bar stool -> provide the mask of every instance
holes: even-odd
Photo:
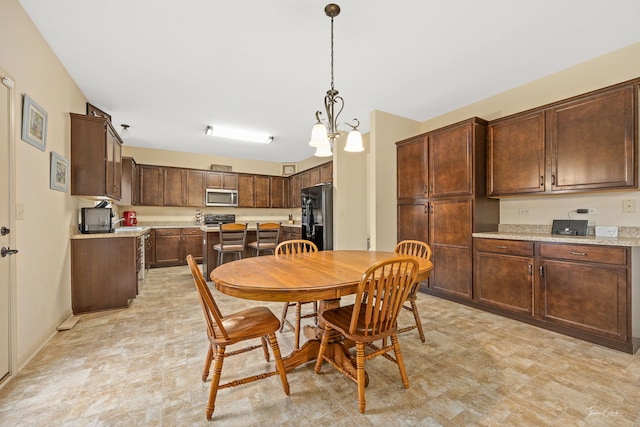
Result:
[[[256,236],[256,241],[247,243],[249,247],[255,250],[256,256],[260,256],[261,252],[269,251],[274,252],[277,244],[278,244],[281,227],[280,223],[262,223],[264,224],[257,223]]]
[[[247,224],[237,223],[221,224],[220,222],[219,227],[220,242],[212,247],[214,250],[218,251],[218,265],[222,265],[225,254],[234,254],[238,260],[242,258],[242,254],[246,246],[246,238]]]

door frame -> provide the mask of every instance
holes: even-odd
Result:
[[[7,177],[9,181],[8,187],[9,191],[8,196],[9,223],[8,226],[13,232],[9,234],[9,244],[12,249],[16,247],[16,150],[16,98],[15,79],[8,73],[4,69],[0,67],[0,83],[8,88],[9,94],[9,111],[8,148],[9,156],[8,160],[9,166],[7,173]],[[16,257],[11,255],[8,260],[9,262],[9,372],[4,378],[0,379],[0,389],[7,383],[15,373],[17,358],[17,290]]]

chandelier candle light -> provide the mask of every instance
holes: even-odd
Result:
[[[340,133],[337,121],[340,114],[344,106],[344,102],[338,91],[334,87],[334,38],[333,25],[334,17],[338,16],[340,12],[340,7],[336,4],[328,4],[324,9],[327,16],[331,18],[331,87],[324,99],[325,109],[327,116],[327,125],[323,124],[320,118],[321,111],[316,111],[316,119],[317,121],[312,130],[312,135],[309,145],[316,148],[315,156],[322,157],[332,156],[332,147]],[[357,128],[360,124],[358,119],[353,119],[356,125],[346,124],[352,128],[348,135],[345,151],[352,152],[360,152],[364,151],[361,135]],[[335,114],[336,104],[338,108]]]

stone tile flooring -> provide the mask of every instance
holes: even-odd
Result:
[[[212,423],[203,417],[210,384],[201,382],[201,371],[207,347],[204,322],[188,267],[153,269],[140,296],[126,309],[84,315],[72,330],[57,333],[36,357],[0,390],[0,426],[192,426],[201,425],[242,426],[354,426],[640,426],[640,356],[622,353],[426,295],[419,295],[419,305],[428,343],[421,343],[415,330],[399,336],[411,385],[407,391],[402,387],[397,367],[380,357],[366,364],[371,381],[366,391],[367,409],[365,416],[358,413],[356,385],[325,363],[321,375],[314,374],[311,362],[288,374],[292,395],[285,396],[277,377],[220,391]],[[223,373],[266,368],[260,350],[226,361]],[[213,291],[224,314],[255,303],[225,296]],[[287,330],[278,337],[284,355],[292,349],[293,334]],[[401,314],[400,324],[408,323],[412,316],[407,312]],[[266,304],[279,316],[282,304]]]

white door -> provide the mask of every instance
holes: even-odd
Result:
[[[10,206],[13,206],[10,196],[10,148],[12,105],[11,98],[13,82],[5,76],[4,72],[0,68],[0,192],[0,246],[4,255],[0,258],[0,380],[10,373],[10,335],[9,331],[10,325],[10,280],[11,276],[10,263],[11,257],[6,252],[10,247],[10,231],[9,223]]]

